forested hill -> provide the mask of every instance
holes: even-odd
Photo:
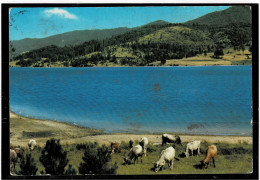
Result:
[[[240,50],[244,51],[247,47],[250,51],[252,37],[251,32],[251,18],[250,20],[251,13],[247,7],[232,7],[222,11],[213,13],[206,15],[195,20],[180,24],[175,24],[162,21],[157,21],[137,28],[133,28],[124,33],[107,38],[92,40],[77,45],[60,47],[56,45],[48,46],[15,56],[12,60],[19,66],[26,66],[43,67],[56,65],[57,66],[73,67],[106,66],[116,66],[120,65],[133,66],[141,66],[152,65],[157,61],[161,62],[162,66],[167,60],[178,59],[180,63],[183,58],[187,58],[202,54],[206,55],[212,53],[211,58],[220,59],[223,54],[223,50],[227,49]],[[212,14],[214,15],[215,23],[213,26],[211,23]],[[231,21],[236,17],[241,19],[241,21]],[[204,24],[199,23],[204,21]]]
[[[21,53],[35,49],[38,49],[47,46],[54,45],[60,47],[68,46],[72,46],[84,43],[84,42],[92,40],[102,40],[114,36],[122,34],[131,30],[131,28],[121,27],[121,28],[97,30],[79,30],[65,33],[51,36],[44,38],[28,38],[20,40],[17,40],[11,41],[11,45],[15,50],[12,54],[12,55],[16,55]]]
[[[226,26],[232,24],[251,24],[252,18],[252,14],[249,6],[234,6],[222,11],[213,12],[193,20],[186,22],[186,24],[195,24],[213,26]]]

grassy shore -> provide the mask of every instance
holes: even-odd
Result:
[[[10,114],[10,139],[14,144],[18,144],[21,146],[26,146],[29,140],[33,138],[37,140],[38,144],[41,146],[49,139],[53,137],[61,139],[61,143],[66,144],[73,144],[80,143],[88,141],[93,142],[98,142],[101,144],[110,144],[110,142],[117,142],[126,141],[131,138],[134,140],[139,140],[142,136],[146,136],[151,142],[157,143],[161,143],[161,134],[112,134],[114,133],[106,134],[99,130],[93,129],[72,125],[67,123],[54,121],[46,120],[33,119],[17,115],[12,112]],[[252,137],[244,136],[224,136],[202,135],[180,135],[183,142],[189,142],[198,139],[209,142],[214,143],[232,143],[230,144],[245,143],[252,144]]]
[[[127,175],[128,174],[210,174],[251,173],[252,171],[253,156],[252,137],[240,136],[223,136],[201,135],[179,135],[182,141],[182,145],[175,145],[176,155],[179,159],[179,161],[175,160],[173,170],[170,170],[166,165],[166,169],[157,173],[153,172],[153,163],[159,159],[161,151],[171,144],[161,147],[161,134],[148,134],[144,135],[136,134],[106,134],[99,130],[98,130],[76,126],[61,122],[33,119],[17,115],[11,112],[10,115],[10,139],[15,147],[20,147],[24,150],[24,154],[31,154],[34,159],[38,169],[37,174],[38,176],[44,168],[40,162],[39,158],[46,141],[52,138],[59,139],[63,149],[67,151],[67,156],[71,165],[78,171],[81,162],[83,162],[82,158],[84,154],[84,149],[77,148],[79,144],[83,144],[87,142],[98,142],[99,145],[104,144],[109,146],[111,142],[119,142],[120,144],[119,152],[112,155],[112,163],[117,162],[118,167],[117,174]],[[129,151],[128,142],[131,138],[137,143],[142,136],[146,136],[149,140],[148,151],[148,156],[143,157],[143,163],[134,165],[123,165],[123,156],[127,155]],[[216,169],[211,166],[207,169],[202,169],[198,168],[200,161],[204,159],[207,147],[209,144],[215,144],[218,148],[218,155],[216,159]],[[197,139],[201,140],[201,155],[187,158],[183,157],[182,155],[186,148],[187,143]],[[33,151],[29,151],[27,144],[30,138],[35,139],[39,146]],[[16,171],[19,172],[20,168],[19,161],[16,167]]]
[[[149,66],[213,66],[226,65],[224,66],[231,65],[252,65],[252,55],[248,50],[242,51],[234,50],[231,48],[227,48],[223,50],[224,54],[224,55],[219,58],[220,59],[213,58],[214,54],[213,52],[205,54],[199,54],[193,57],[184,58],[180,59],[170,59],[166,60],[166,63],[162,65],[160,60],[149,64]],[[94,68],[95,67],[127,67],[130,65],[122,65],[117,63],[113,63],[108,61],[105,63],[100,63],[96,65],[92,64]],[[49,66],[52,67],[65,67],[62,62],[57,61],[59,62],[54,62]],[[11,67],[19,67],[21,66],[15,64],[19,61],[11,61],[10,64]],[[125,54],[121,52],[116,56],[125,57],[123,56],[130,57],[131,57],[131,54]],[[43,67],[49,67],[46,62]]]

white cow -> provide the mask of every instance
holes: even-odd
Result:
[[[137,145],[135,146],[132,148],[131,148],[129,153],[127,157],[124,157],[125,164],[130,164],[132,159],[134,159],[134,165],[135,163],[136,159],[138,164],[138,157],[142,158],[141,159],[141,164],[142,162],[143,149],[141,145]]]
[[[173,161],[175,157],[175,149],[173,147],[169,147],[167,148],[161,152],[161,156],[159,160],[156,163],[155,161],[154,169],[155,167],[155,172],[157,172],[161,169],[164,169],[164,166],[167,161],[169,166],[172,170],[173,168]]]
[[[30,139],[32,140],[29,140],[28,146],[30,150],[34,150],[34,149],[37,145],[36,141],[34,139]]]
[[[193,151],[195,150],[199,151],[197,152],[197,156],[200,155],[200,143],[202,143],[198,140],[195,140],[195,141],[188,143],[187,146],[185,154],[188,159],[189,155],[189,151],[191,151],[193,157]]]
[[[164,144],[171,143],[181,144],[181,140],[179,136],[178,135],[174,135],[164,134],[162,136],[162,147]]]
[[[139,142],[140,145],[142,146],[145,157],[147,153],[147,152],[148,138],[144,137],[142,137]]]

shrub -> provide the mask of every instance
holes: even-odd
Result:
[[[73,167],[72,166],[70,163],[69,166],[66,170],[64,174],[67,175],[76,175],[77,173],[76,169]]]
[[[77,150],[86,149],[86,145],[84,144],[77,144],[76,147]]]
[[[68,163],[69,160],[67,158],[67,152],[63,150],[60,144],[60,141],[55,139],[51,139],[46,142],[46,145],[42,151],[39,159],[42,164],[45,168],[46,174],[57,175],[63,175],[64,173],[64,169]]]
[[[22,133],[22,137],[25,138],[30,138],[43,137],[47,137],[54,136],[54,133],[53,133],[49,131],[34,132],[29,132],[23,131]]]
[[[224,155],[231,155],[232,153],[233,152],[229,149],[220,149],[219,152],[219,154]]]
[[[36,173],[38,169],[36,166],[36,163],[34,162],[34,158],[31,158],[31,154],[26,154],[26,158],[23,158],[20,164],[20,169],[21,169],[19,173],[23,175],[36,175]]]
[[[115,174],[118,167],[117,165],[117,161],[115,164],[111,164],[111,157],[110,150],[107,146],[103,145],[100,148],[97,143],[88,143],[86,144],[86,148],[84,154],[84,155],[82,158],[84,162],[80,164],[79,171],[80,174]]]

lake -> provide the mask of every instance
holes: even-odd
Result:
[[[231,135],[252,135],[252,127],[251,123],[252,115],[252,66],[206,66],[204,67],[130,67],[84,68],[10,68],[10,110],[19,115],[33,118],[55,120],[92,128],[101,129],[108,133],[160,133],[164,132],[196,134]]]

